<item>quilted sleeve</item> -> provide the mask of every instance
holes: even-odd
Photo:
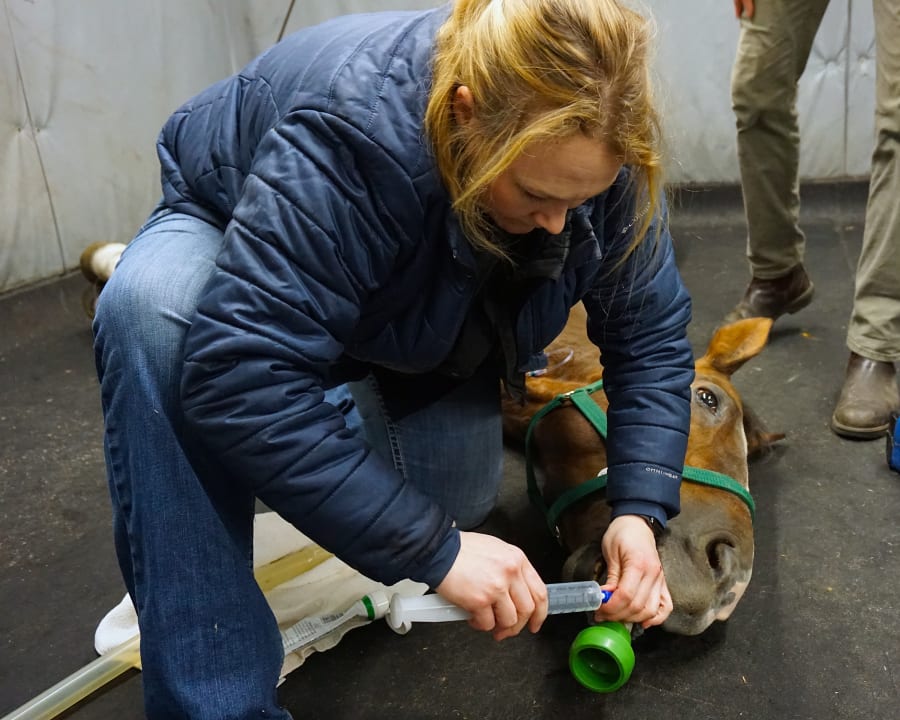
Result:
[[[609,399],[608,462],[608,495],[613,517],[624,514],[653,515],[663,523],[678,514],[680,486],[690,420],[690,387],[694,374],[693,353],[685,331],[692,314],[690,299],[678,271],[663,205],[642,245],[621,263],[637,222],[626,176],[622,175],[612,190],[599,229],[607,243],[603,270],[585,302],[589,316],[588,333],[601,350],[604,368],[604,388]]]

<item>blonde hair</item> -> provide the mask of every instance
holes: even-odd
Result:
[[[425,117],[425,127],[432,143],[438,167],[466,235],[474,246],[503,257],[505,253],[494,237],[484,207],[487,187],[533,142],[563,138],[578,132],[608,145],[630,167],[634,193],[635,235],[630,251],[645,237],[663,196],[659,122],[653,101],[649,56],[652,33],[648,20],[614,0],[455,0],[451,14],[437,33],[432,86]],[[467,85],[474,99],[474,122],[456,123],[452,101],[458,87]]]

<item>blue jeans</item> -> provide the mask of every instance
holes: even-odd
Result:
[[[179,389],[184,338],[223,241],[222,231],[196,218],[158,208],[130,244],[99,299],[94,323],[95,351],[105,424],[104,445],[113,513],[115,547],[123,576],[139,616],[145,707],[149,719],[290,718],[279,705],[275,688],[283,661],[279,629],[252,573],[252,520],[256,499],[236,484],[216,483],[206,467],[199,477],[186,458],[179,439],[181,416]],[[499,388],[496,374],[484,370],[433,403],[397,419],[390,416],[391,399],[372,374],[364,380],[330,389],[325,398],[344,412],[348,425],[363,433],[376,450],[389,458],[407,482],[412,482],[442,505],[464,530],[482,523],[495,502],[502,474],[502,447]]]

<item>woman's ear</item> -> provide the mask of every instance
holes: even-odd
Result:
[[[454,118],[457,124],[461,126],[467,125],[474,117],[474,99],[470,89],[464,85],[460,85],[455,89],[452,101],[452,107]]]

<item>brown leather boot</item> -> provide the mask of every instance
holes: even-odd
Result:
[[[785,275],[778,278],[764,280],[753,278],[747,288],[743,297],[736,307],[724,317],[725,324],[752,317],[766,317],[776,319],[786,313],[794,314],[811,303],[815,289],[802,264],[798,264]]]
[[[897,385],[894,363],[872,360],[851,352],[842,389],[831,422],[831,428],[836,434],[846,437],[860,439],[875,439],[883,437],[890,423],[891,414],[900,408],[900,392]]]

